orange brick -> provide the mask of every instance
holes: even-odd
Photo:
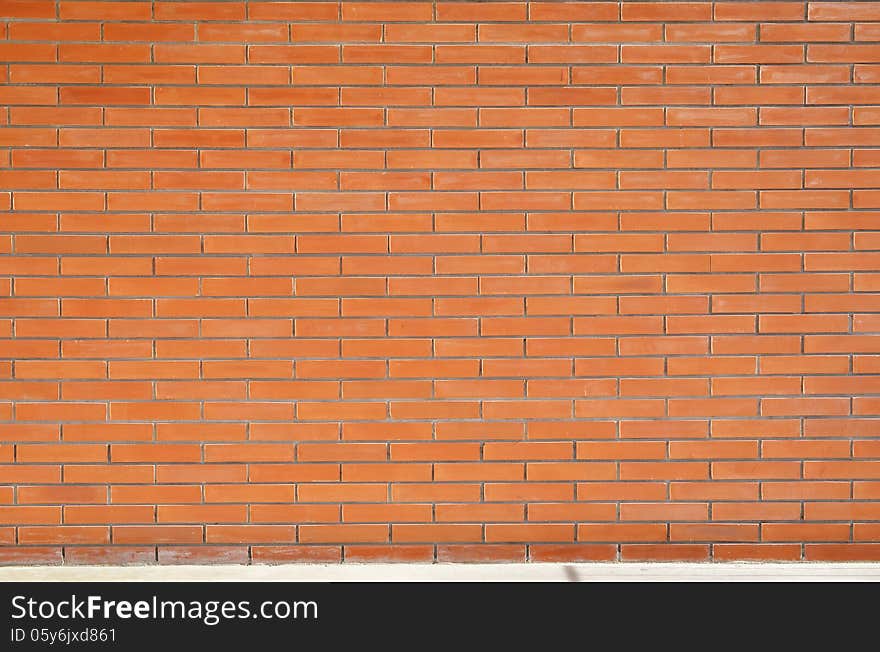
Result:
[[[880,112],[877,9],[872,3],[786,2],[404,2],[101,2],[62,0],[56,10],[28,0],[11,0],[0,34],[4,40],[0,174],[0,254],[0,463],[3,558],[17,563],[230,563],[296,561],[877,560],[878,431],[880,247],[873,210],[880,206]]]

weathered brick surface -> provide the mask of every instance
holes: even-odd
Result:
[[[141,563],[407,560],[411,561],[877,559],[880,553],[880,2],[137,2],[0,0],[0,548],[1,563]]]

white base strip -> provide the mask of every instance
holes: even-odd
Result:
[[[27,567],[0,567],[0,582],[70,582],[93,581],[137,582],[188,581],[208,582],[215,581],[369,582],[382,581],[517,581],[560,582],[583,581],[605,582],[638,581],[880,581],[880,563],[585,563],[475,564],[304,564],[236,566],[228,565],[167,565],[118,567],[99,566]]]

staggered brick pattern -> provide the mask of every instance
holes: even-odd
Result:
[[[880,14],[880,3],[809,2],[489,2],[123,2],[0,0],[0,463],[0,563],[358,560],[880,559]]]

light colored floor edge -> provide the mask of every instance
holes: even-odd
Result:
[[[341,564],[237,565],[114,566],[0,567],[0,582],[81,582],[86,581],[139,582],[188,581],[206,582],[221,581],[319,582],[449,581],[525,581],[554,582],[589,581],[600,582],[639,581],[880,581],[880,563],[616,563],[454,564],[355,564]]]

